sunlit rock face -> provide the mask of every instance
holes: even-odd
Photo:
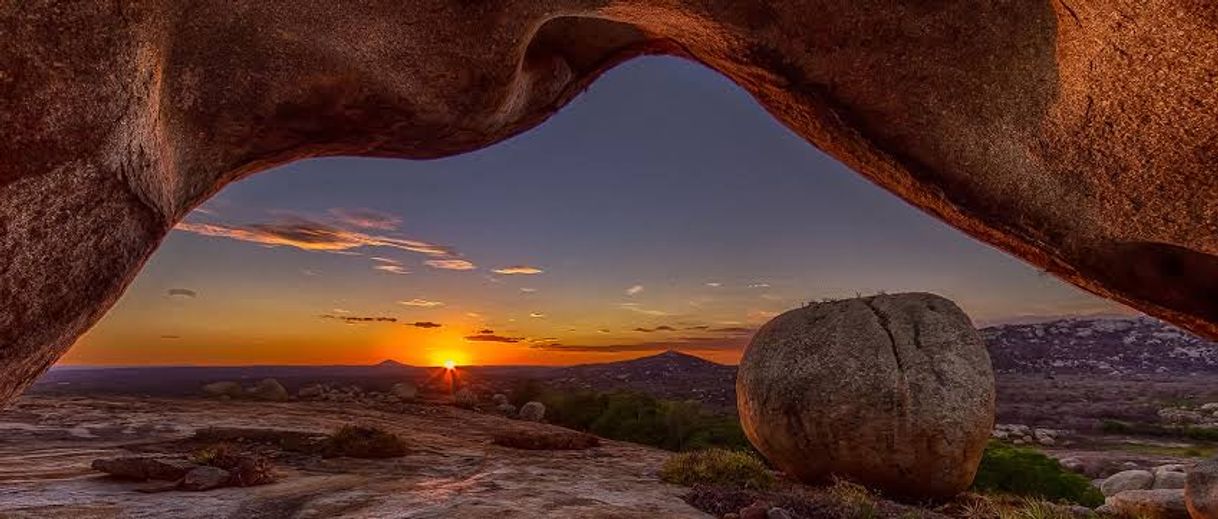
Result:
[[[994,423],[995,403],[994,377],[983,341],[967,316],[953,302],[931,294],[895,294],[814,304],[777,316],[759,330],[745,352],[737,375],[737,395],[741,424],[751,443],[776,467],[805,481],[819,483],[837,475],[884,491],[888,495],[920,500],[950,497],[971,486]]]
[[[913,2],[893,0],[713,0],[709,1],[553,0],[371,2],[159,0],[66,3],[43,0],[0,4],[0,280],[0,402],[8,399],[58,358],[113,303],[165,234],[184,214],[230,182],[293,159],[334,154],[428,159],[480,148],[535,126],[560,108],[609,66],[645,53],[675,54],[704,62],[740,84],[793,131],[898,196],[959,228],[1095,293],[1118,300],[1208,336],[1218,338],[1218,74],[1218,4],[1196,0],[1019,0],[1008,2]]]

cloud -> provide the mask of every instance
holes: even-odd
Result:
[[[670,313],[658,310],[641,308],[637,303],[621,303],[619,306],[624,309],[645,315],[654,316],[667,316],[671,315]]]
[[[338,314],[349,314],[350,312],[351,311],[345,309],[339,308],[334,308],[333,310],[332,308],[332,312]]]
[[[372,323],[377,323],[381,322],[394,323],[398,322],[397,318],[392,317],[372,316],[350,316],[326,314],[321,316],[321,318],[338,320],[349,324]]]
[[[709,282],[705,284],[705,285],[709,287],[716,288],[721,287],[723,283],[717,282]]]
[[[493,334],[495,330],[490,329],[483,329],[478,331],[478,334],[484,334],[482,335]]]
[[[710,326],[702,325],[698,325],[696,326],[688,326],[683,329],[687,330],[708,330]]]
[[[534,318],[544,318],[545,314],[537,312],[529,313],[529,317]]]
[[[434,268],[445,270],[455,270],[460,271],[473,270],[477,268],[472,262],[461,259],[439,259],[435,260],[428,260],[423,263]]]
[[[197,292],[193,290],[184,288],[171,288],[167,290],[167,295],[172,297],[195,298],[198,296]]]
[[[750,334],[754,332],[754,328],[740,327],[725,327],[721,328],[716,328],[710,331],[718,333],[743,334]]]
[[[769,288],[771,285],[767,283],[756,283],[748,285],[749,288]]]
[[[522,293],[536,293],[538,289],[532,288],[523,288],[523,287],[519,289]]]
[[[626,294],[632,296],[642,292],[646,289],[641,285],[634,285],[626,290]]]
[[[160,339],[165,340],[178,340],[182,338],[180,335],[165,334],[160,336]]]
[[[406,268],[399,265],[377,265],[373,267],[376,270],[402,275],[410,274],[410,271],[406,270]]]
[[[433,322],[425,321],[417,321],[419,322],[409,323],[410,326],[421,328],[437,328],[442,326],[441,324]]]
[[[402,264],[397,260],[390,258],[375,256],[368,258],[373,261],[386,264],[397,265]]]
[[[420,241],[390,236],[372,235],[356,231],[347,230],[299,217],[292,217],[284,221],[268,224],[232,225],[183,222],[176,224],[175,230],[213,237],[220,237],[270,246],[287,246],[310,251],[349,253],[354,249],[365,247],[383,247],[409,251],[437,257],[455,256],[456,252],[452,248]]]
[[[516,265],[494,269],[492,272],[503,275],[532,275],[539,274],[544,272],[541,268],[523,265]]]
[[[597,333],[604,334],[608,334],[612,332],[608,329],[601,328],[603,329],[597,329]]]
[[[336,220],[347,225],[362,228],[384,230],[394,230],[402,223],[402,219],[394,215],[370,209],[356,208],[352,209],[336,208],[329,210],[329,214]]]
[[[572,345],[559,343],[537,344],[530,345],[530,349],[555,352],[611,353],[630,352],[648,352],[668,350],[707,351],[721,351],[740,350],[747,346],[747,338],[741,337],[705,337],[701,338],[684,338],[668,341],[650,341],[634,343],[603,345]]]
[[[398,303],[406,306],[430,308],[433,307],[444,306],[443,302],[427,300],[419,298],[417,298],[407,301],[398,301]]]
[[[662,325],[654,328],[641,328],[643,327],[634,328],[634,331],[647,333],[651,333],[661,331],[675,331],[675,328],[666,325]]]
[[[464,339],[468,341],[489,342],[512,343],[516,343],[524,340],[523,338],[513,337],[508,337],[491,334],[479,334],[477,335],[473,335],[465,336]]]

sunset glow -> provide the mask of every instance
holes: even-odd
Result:
[[[456,362],[452,360],[445,360],[443,364],[444,367],[449,370],[452,370],[456,368]]]

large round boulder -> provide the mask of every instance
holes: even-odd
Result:
[[[941,498],[961,492],[971,484],[994,423],[995,403],[994,378],[988,354],[969,318],[953,302],[933,294],[915,293],[868,297],[813,304],[777,316],[757,332],[742,359],[737,380],[738,406],[743,427],[752,444],[780,469],[806,482],[821,482],[835,474],[904,499]]]
[[[1188,471],[1185,489],[1185,498],[1188,511],[1193,519],[1218,519],[1218,458],[1213,458],[1197,464]]]

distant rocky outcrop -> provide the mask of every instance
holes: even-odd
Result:
[[[267,401],[285,401],[290,399],[290,395],[284,387],[278,380],[272,378],[268,378],[262,380],[249,390],[248,395],[251,399]]]
[[[210,396],[220,398],[240,398],[244,396],[245,392],[239,383],[231,381],[221,381],[207,384],[202,387],[203,392]]]
[[[901,497],[930,498],[951,496],[970,486],[994,422],[994,379],[985,347],[967,316],[953,302],[932,294],[899,294],[814,304],[780,315],[761,328],[742,357],[737,384],[740,418],[750,440],[777,468],[806,481],[822,481],[835,474]]]
[[[1110,374],[1218,374],[1218,343],[1204,340],[1190,333],[1155,319],[1146,317],[1123,318],[1073,318],[1041,323],[992,326],[981,330],[997,373]]]

